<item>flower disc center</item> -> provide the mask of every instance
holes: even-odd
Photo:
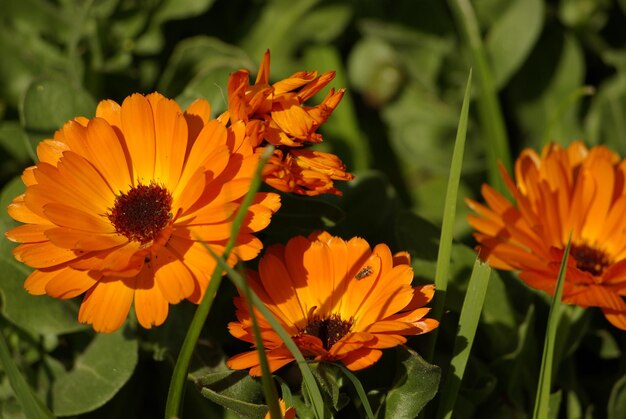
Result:
[[[166,227],[172,217],[171,211],[172,197],[168,190],[152,182],[149,186],[140,184],[126,192],[117,196],[113,207],[107,217],[115,227],[116,232],[125,236],[130,240],[145,244],[155,239],[160,232]]]
[[[575,259],[577,268],[583,271],[588,272],[594,276],[600,276],[611,263],[605,252],[586,245],[571,245],[570,255]]]
[[[334,313],[330,318],[322,319],[316,319],[309,322],[302,332],[302,333],[318,337],[322,342],[324,349],[329,350],[332,346],[349,332],[352,325],[352,321],[346,321]]]

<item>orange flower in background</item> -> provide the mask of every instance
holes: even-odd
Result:
[[[262,139],[275,146],[299,147],[307,143],[320,143],[323,137],[315,130],[327,120],[342,99],[345,89],[331,89],[323,101],[317,106],[306,106],[302,104],[324,88],[335,76],[335,72],[327,72],[318,77],[316,71],[300,71],[285,79],[269,85],[270,55],[268,50],[264,56],[254,85],[249,85],[249,71],[243,69],[231,74],[228,83],[228,109],[231,122],[242,121],[247,123],[254,120],[261,121],[258,127]]]
[[[291,407],[287,408],[286,405],[285,401],[283,399],[279,399],[279,404],[283,418],[284,419],[295,419],[296,415],[296,411],[294,407]],[[270,414],[268,410],[264,418],[267,419],[272,419]]]
[[[385,244],[379,244],[372,250],[366,241],[357,237],[347,241],[324,232],[311,235],[308,239],[300,236],[293,238],[285,245],[270,246],[259,262],[259,272],[250,272],[248,283],[291,336],[305,357],[321,361],[340,361],[351,370],[358,370],[371,366],[381,357],[381,349],[397,346],[406,342],[405,336],[423,334],[437,327],[438,321],[425,317],[430,309],[423,306],[430,301],[434,293],[434,286],[411,287],[413,273],[407,252],[393,255]],[[293,357],[280,338],[261,314],[256,311],[270,369],[274,371],[293,361]],[[237,297],[235,301],[238,321],[228,324],[231,335],[250,343],[254,342],[249,311],[243,297]],[[257,376],[261,374],[257,350],[234,356],[226,362],[229,367],[235,369],[250,369],[250,375]]]
[[[545,146],[541,156],[529,149],[523,150],[515,165],[516,183],[502,170],[506,184],[516,202],[515,206],[488,185],[483,185],[482,192],[486,205],[467,199],[468,205],[478,214],[468,216],[469,222],[476,231],[474,235],[479,243],[481,256],[496,268],[521,271],[519,277],[529,285],[553,295],[564,250],[571,232],[571,245],[563,291],[563,302],[584,307],[595,306],[601,308],[606,318],[616,327],[626,330],[626,251],[626,162],[604,146],[598,146],[588,149],[578,140],[565,149],[555,144]]]
[[[345,167],[336,155],[314,150],[292,150],[286,153],[277,148],[263,169],[263,176],[266,183],[278,190],[285,192],[294,192],[299,194],[312,196],[326,193],[340,196],[342,192],[333,187],[333,180],[350,180],[354,177],[345,171]]]
[[[85,294],[79,312],[79,321],[92,324],[96,331],[109,332],[118,329],[127,316],[133,302],[139,323],[146,328],[164,323],[170,305],[185,299],[197,303],[201,300],[216,263],[204,246],[209,246],[220,255],[230,235],[232,219],[248,189],[259,158],[245,138],[245,125],[235,124],[228,128],[216,120],[209,120],[210,106],[205,100],[195,101],[184,113],[174,101],[154,93],[147,96],[135,94],[126,98],[121,106],[110,100],[101,101],[92,120],[81,117],[65,124],[52,139],[41,142],[37,149],[39,163],[26,169],[22,177],[26,187],[25,193],[15,198],[8,208],[10,216],[24,224],[5,233],[10,240],[23,243],[13,250],[17,259],[36,269],[27,279],[24,286],[32,294],[46,294],[58,298],[70,298]],[[272,215],[280,206],[278,195],[271,193],[259,193],[248,212],[229,263],[255,258],[263,244],[252,234],[268,226]]]
[[[270,163],[271,169],[264,170],[263,181],[281,191],[311,196],[327,193],[341,195],[340,191],[333,187],[333,180],[350,180],[355,177],[345,171],[345,167],[339,158],[332,154],[315,151],[302,150],[303,147],[322,142],[322,136],[316,130],[328,119],[343,97],[345,89],[331,89],[321,103],[315,106],[305,106],[304,103],[324,88],[335,76],[335,72],[327,72],[318,77],[315,71],[301,71],[271,85],[269,83],[270,55],[268,50],[264,56],[254,85],[250,85],[248,70],[239,70],[230,76],[228,84],[228,116],[232,122],[243,121],[246,125],[247,135],[253,147],[263,147],[269,143],[277,147]]]

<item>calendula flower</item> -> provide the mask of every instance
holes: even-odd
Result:
[[[79,321],[91,324],[96,331],[109,332],[118,329],[127,316],[133,302],[138,321],[145,328],[164,323],[170,305],[185,299],[198,303],[202,297],[216,263],[204,246],[209,246],[220,255],[230,235],[232,219],[249,187],[259,157],[246,140],[244,124],[234,124],[228,128],[218,121],[209,119],[210,105],[204,100],[195,101],[184,113],[174,101],[154,93],[147,96],[136,94],[127,97],[121,106],[110,100],[99,102],[94,119],[80,117],[65,124],[52,139],[41,142],[37,149],[39,163],[25,170],[22,177],[27,189],[9,205],[9,215],[24,224],[5,233],[10,240],[21,243],[13,252],[17,259],[36,269],[26,280],[24,286],[32,294],[46,294],[58,298],[70,298],[85,294],[79,312]],[[249,209],[230,262],[255,258],[263,244],[252,234],[267,226],[280,204],[277,194],[261,193]]]
[[[247,123],[254,120],[261,122],[257,128],[261,134],[260,138],[275,146],[299,147],[307,143],[320,143],[323,137],[315,130],[327,120],[342,99],[345,89],[331,90],[320,104],[315,106],[302,105],[327,85],[335,76],[335,72],[327,72],[318,77],[317,71],[300,71],[285,79],[269,85],[270,55],[268,50],[264,56],[254,85],[249,85],[249,71],[243,69],[231,74],[228,83],[228,110],[231,121],[243,121]]]
[[[333,180],[352,180],[353,176],[345,171],[345,167],[337,156],[317,151],[302,150],[302,148],[323,141],[322,135],[316,131],[330,116],[343,97],[345,89],[331,89],[321,103],[315,106],[305,106],[304,103],[327,85],[335,76],[335,72],[326,72],[319,77],[315,71],[302,71],[273,84],[269,84],[270,56],[269,51],[264,55],[254,86],[249,84],[249,71],[241,69],[230,76],[228,84],[228,116],[232,122],[242,121],[246,124],[247,134],[253,147],[265,147],[268,143],[277,147],[270,164],[271,170],[264,170],[263,180],[268,184],[284,192],[292,192],[305,195],[317,195],[327,193],[342,195],[333,185]]]
[[[269,247],[259,263],[259,273],[251,272],[248,279],[249,285],[292,337],[304,356],[319,361],[340,361],[351,370],[358,370],[371,366],[381,357],[381,349],[397,346],[406,342],[406,336],[425,333],[437,327],[438,321],[425,317],[430,309],[422,307],[432,299],[434,286],[411,287],[413,273],[407,252],[392,255],[387,245],[379,244],[372,250],[366,241],[357,237],[347,241],[324,232],[311,235],[308,239],[300,236],[291,239],[286,245],[276,245]],[[260,326],[270,370],[274,371],[295,360],[284,343],[261,314],[255,311]],[[236,297],[237,321],[228,324],[231,335],[250,343],[254,342],[249,310],[243,297]],[[261,374],[257,350],[234,356],[226,362],[229,367],[235,369],[250,369],[250,375],[257,376]]]
[[[279,404],[283,418],[284,419],[295,419],[296,411],[294,407],[291,407],[287,408],[286,405],[285,401],[283,399],[279,399]],[[264,418],[267,419],[272,419],[270,414],[268,410]]]
[[[571,247],[563,290],[563,302],[583,307],[598,306],[614,326],[626,330],[626,252],[626,162],[602,145],[588,149],[578,140],[565,149],[556,144],[546,145],[540,157],[534,150],[525,149],[515,163],[515,182],[502,170],[507,187],[516,201],[515,206],[488,185],[483,185],[482,194],[486,201],[485,206],[469,199],[467,204],[478,214],[469,216],[469,221],[476,231],[474,235],[480,245],[480,254],[493,266],[500,269],[520,271],[519,277],[530,286],[553,294],[563,253],[571,233]]]
[[[273,154],[263,169],[263,177],[265,182],[276,189],[285,192],[294,192],[299,194],[312,196],[322,194],[328,194],[341,195],[341,191],[333,187],[333,180],[350,180],[354,177],[345,171],[345,167],[336,155],[314,150],[291,150],[285,153],[278,148]]]

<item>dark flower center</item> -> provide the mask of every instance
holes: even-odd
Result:
[[[330,318],[322,319],[316,319],[309,322],[302,332],[302,333],[318,337],[322,342],[324,349],[329,350],[332,346],[349,332],[353,323],[352,320],[346,321],[337,315],[333,314]]]
[[[570,251],[570,255],[575,259],[577,268],[583,271],[588,272],[594,276],[600,276],[611,263],[605,252],[586,245],[572,245]]]
[[[117,196],[113,207],[107,216],[115,228],[117,233],[124,235],[130,240],[145,244],[155,239],[160,232],[166,227],[172,217],[171,210],[172,196],[166,189],[152,182],[149,186],[139,184],[127,192]]]

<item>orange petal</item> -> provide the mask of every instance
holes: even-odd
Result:
[[[27,277],[24,283],[24,287],[30,294],[37,295],[42,295],[46,294],[46,287],[49,281],[50,281],[58,274],[59,270],[47,271],[35,270]]]
[[[50,229],[55,228],[53,225],[25,224],[14,228],[6,232],[5,234],[8,239],[14,242],[25,243],[33,243],[37,242],[48,241],[48,238],[45,233]]]
[[[360,370],[369,367],[379,360],[382,354],[382,351],[375,349],[363,348],[349,353],[345,357],[340,360],[349,370],[354,371]]]
[[[91,151],[90,163],[92,163],[109,185],[113,192],[126,191],[133,182],[130,176],[130,169],[126,154],[118,137],[109,123],[103,119],[95,118],[89,122],[87,129],[87,137],[88,145]]]
[[[188,134],[187,123],[178,104],[173,100],[165,98],[157,102],[153,108],[155,121],[156,151],[155,180],[159,183],[166,185],[176,185],[182,171],[187,145]]]
[[[46,242],[21,244],[12,251],[17,260],[24,263],[29,266],[36,268],[43,268],[55,266],[75,259],[81,255],[81,251],[75,251],[58,247],[47,241]]]
[[[109,333],[118,329],[127,317],[133,299],[134,289],[126,285],[124,281],[112,278],[105,278],[99,281],[97,285],[90,289],[85,296],[80,307],[78,320],[82,323],[92,324],[95,331],[100,332]]]
[[[97,283],[99,275],[95,275],[87,271],[80,271],[67,267],[57,272],[57,273],[47,284],[45,288],[46,293],[53,297],[63,299],[70,299],[82,294],[88,290]]]
[[[92,213],[88,213],[77,208],[67,205],[59,203],[50,203],[45,205],[44,209],[44,213],[50,221],[59,226],[83,231],[85,233],[114,233],[115,229],[111,222],[102,215],[96,215]]]
[[[46,237],[55,245],[63,248],[84,251],[94,251],[110,249],[124,244],[128,242],[127,238],[121,235],[115,234],[102,234],[92,233],[66,228],[51,228],[46,233]]]
[[[161,325],[167,317],[168,313],[169,305],[158,286],[155,284],[154,273],[146,265],[139,274],[136,279],[134,302],[134,306],[138,321],[144,328],[148,329],[152,327]]]
[[[147,99],[143,96],[139,94],[133,94],[125,99],[121,107],[121,117],[122,131],[126,140],[126,145],[129,151],[132,164],[132,178],[134,182],[140,182],[145,185],[149,184],[154,177],[155,157],[156,144],[155,143],[155,126],[153,114],[151,107]]]

